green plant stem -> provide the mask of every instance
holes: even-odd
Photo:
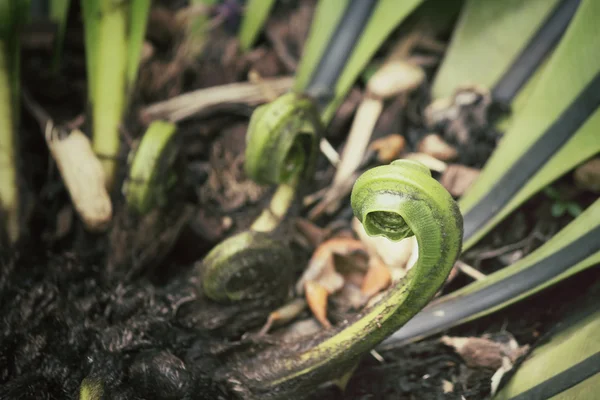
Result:
[[[250,229],[259,232],[271,232],[277,228],[292,204],[296,194],[297,190],[298,179],[296,178],[289,183],[280,184],[277,189],[272,198],[269,205],[252,224]]]
[[[127,75],[126,77],[128,93],[129,98],[135,85],[146,31],[148,17],[150,10],[151,0],[131,0],[129,19],[128,52],[129,56],[127,64]]]
[[[86,58],[88,73],[88,95],[92,113],[93,148],[101,159],[106,173],[107,187],[112,189],[116,176],[120,146],[120,136],[119,129],[133,90],[139,64],[150,4],[149,0],[116,1],[110,0],[82,0],[86,45]]]
[[[5,41],[0,39],[0,141],[2,144],[0,147],[0,210],[5,223],[3,228],[10,243],[14,243],[18,238],[20,233],[19,218],[19,202],[18,179],[15,126],[12,97],[11,75],[9,71],[10,60],[8,56],[8,49]]]
[[[106,173],[107,187],[112,188],[114,181],[118,164],[117,158],[120,148],[120,139],[119,128],[124,111],[125,102],[128,49],[127,33],[128,15],[127,3],[117,3],[110,1],[102,1],[99,10],[99,14],[94,17],[99,18],[97,43],[95,60],[94,73],[91,77],[94,86],[92,105],[93,135],[93,149],[101,158]]]
[[[6,0],[0,2],[0,219],[4,222],[0,236],[6,235],[9,243],[13,244],[18,240],[21,234],[21,206],[20,202],[18,156],[17,151],[19,146],[18,135],[20,100],[20,55],[19,32],[28,19],[30,4],[29,0]]]
[[[100,1],[80,1],[84,23],[85,50],[88,94],[88,101],[91,108],[93,109],[93,100],[95,99],[96,83],[96,75],[97,65],[96,61],[98,57],[98,43],[100,20]]]

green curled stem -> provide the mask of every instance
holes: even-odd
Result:
[[[252,116],[247,133],[245,168],[247,175],[258,183],[279,185],[268,206],[254,222],[249,230],[230,237],[218,245],[208,254],[200,265],[204,293],[213,300],[221,302],[236,301],[272,295],[274,286],[281,288],[291,272],[286,266],[291,263],[291,251],[281,240],[274,239],[274,235],[294,201],[300,184],[312,176],[322,129],[316,106],[310,98],[294,93],[289,93],[282,96],[275,101],[257,108]]]
[[[360,314],[355,321],[339,326],[333,334],[320,340],[308,339],[291,350],[284,346],[267,350],[258,356],[262,361],[244,360],[233,368],[236,372],[232,380],[236,382],[235,388],[246,398],[290,398],[307,391],[322,383],[335,380],[345,373],[349,373],[363,355],[407,322],[427,304],[443,284],[461,251],[463,222],[458,206],[451,196],[421,163],[407,160],[397,160],[388,165],[374,168],[364,173],[356,182],[352,191],[351,202],[355,215],[363,224],[368,234],[396,240],[415,235],[419,245],[419,259],[403,280],[388,290],[384,298]]]
[[[269,234],[249,230],[231,237],[211,251],[204,260],[203,283],[204,293],[210,298],[219,302],[250,300],[263,297],[272,294],[273,289],[271,282],[276,281],[281,282],[281,269],[292,262],[290,253],[287,247],[280,241],[274,240]]]

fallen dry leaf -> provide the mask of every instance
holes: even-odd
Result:
[[[326,236],[328,232],[327,230],[320,227],[307,219],[303,218],[296,218],[294,222],[295,227],[302,236],[315,248],[321,243]]]
[[[155,52],[154,47],[149,41],[144,41],[141,54],[140,57],[140,65],[142,65],[149,61],[153,56]]]
[[[401,154],[404,149],[406,145],[406,140],[402,135],[398,134],[391,134],[384,137],[374,140],[369,147],[369,151],[370,150],[377,152],[377,157],[380,162],[385,163],[389,163],[394,160]]]
[[[439,340],[448,346],[453,347],[458,354],[462,357],[467,366],[474,368],[488,368],[497,370],[503,366],[503,359],[506,357],[513,363],[529,349],[529,346],[519,346],[517,342],[512,338],[506,343],[495,341],[485,337],[454,337],[444,336]]]
[[[365,251],[364,245],[358,239],[337,237],[324,242],[315,250],[307,267],[302,276],[296,285],[296,289],[297,293],[302,294],[306,281],[315,281],[325,288],[331,294],[342,288],[344,283],[344,279],[342,275],[336,271],[333,254],[347,255],[357,251]]]
[[[442,161],[449,161],[456,158],[458,154],[457,150],[446,142],[437,134],[428,134],[420,141],[417,147],[419,152],[427,154],[432,156]]]
[[[480,173],[480,170],[473,168],[457,164],[450,164],[443,173],[440,182],[452,195],[458,197],[463,195],[468,190],[478,177]]]
[[[577,168],[574,173],[574,178],[577,185],[581,188],[591,191],[595,193],[600,193],[600,157],[596,157],[586,162]]]
[[[377,97],[382,98],[388,98],[403,93],[408,93],[419,87],[425,78],[425,74],[422,68],[404,61],[395,60],[386,63],[374,73],[367,83],[367,88],[368,92]]]
[[[331,325],[327,318],[327,301],[329,294],[326,288],[314,281],[306,281],[304,287],[305,291],[305,295],[308,305],[316,319],[319,321],[324,328],[329,329]]]
[[[424,164],[428,168],[433,171],[439,172],[443,172],[447,169],[447,164],[443,161],[439,160],[432,156],[424,153],[416,152],[418,153],[409,153],[401,158],[408,159],[418,161]]]
[[[369,267],[361,286],[361,291],[364,296],[370,297],[387,288],[391,282],[391,277],[390,270],[378,256],[372,256],[370,260]]]
[[[113,209],[111,200],[107,190],[107,179],[101,162],[93,150],[89,138],[79,130],[73,130],[67,137],[61,138],[48,137],[47,141],[49,149],[57,165],[65,185],[68,191],[75,209],[84,223],[87,229],[94,232],[101,232],[106,230],[113,217]]]
[[[269,314],[267,321],[259,333],[259,337],[265,335],[270,329],[273,326],[287,323],[297,317],[305,308],[307,303],[306,303],[305,299],[299,298],[288,303],[274,311]]]
[[[490,380],[491,392],[491,396],[495,395],[499,387],[503,377],[506,373],[512,369],[513,364],[508,357],[504,357],[502,366],[494,373]]]

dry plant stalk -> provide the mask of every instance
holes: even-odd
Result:
[[[105,171],[101,162],[94,151],[90,139],[78,129],[74,129],[69,133],[62,128],[57,127],[48,114],[40,105],[36,103],[25,89],[22,96],[26,106],[39,124],[50,152],[56,163],[64,183],[69,193],[75,209],[79,214],[87,229],[94,232],[102,231],[106,229],[112,218],[112,205],[107,186],[107,179]]]
[[[448,168],[448,164],[428,154],[422,153],[409,153],[401,158],[418,161],[424,164],[428,168],[433,171],[437,172],[442,173]]]
[[[294,81],[294,77],[281,77],[283,78],[266,79],[259,84],[250,82],[234,83],[202,89],[180,95],[171,99],[156,103],[144,108],[141,112],[142,121],[150,121],[156,119],[165,119],[172,122],[177,122],[189,118],[210,107],[222,104],[231,103],[238,103],[242,102],[251,105],[262,103],[268,101],[267,94],[264,90],[263,85],[267,85],[273,93],[280,95],[291,89]]]
[[[74,206],[87,228],[91,231],[100,231],[105,230],[112,218],[112,204],[105,183],[105,173],[101,163],[94,152],[89,139],[79,130],[73,130],[68,136],[61,138],[54,134],[52,126],[48,124],[46,135],[47,145],[57,165]]]

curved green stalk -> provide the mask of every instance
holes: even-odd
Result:
[[[238,35],[241,51],[248,51],[253,46],[256,39],[261,30],[264,25],[275,2],[275,0],[248,0],[246,4],[242,22]]]
[[[260,363],[255,360],[245,360],[233,368],[237,372],[231,380],[240,383],[234,388],[246,398],[291,398],[324,382],[335,380],[352,369],[364,354],[408,321],[427,304],[445,281],[460,252],[462,236],[462,218],[457,205],[448,192],[434,179],[426,167],[416,161],[400,160],[389,165],[374,168],[366,172],[357,180],[353,189],[351,202],[356,216],[362,221],[368,234],[396,240],[415,235],[419,244],[419,260],[404,280],[389,290],[384,298],[364,312],[357,320],[339,327],[331,336],[317,342],[312,338],[298,345],[293,349],[271,349],[259,355]]]
[[[278,228],[297,195],[299,185],[311,176],[316,159],[317,146],[322,129],[314,103],[306,97],[291,92],[270,103],[259,107],[252,116],[247,135],[247,141],[245,169],[248,176],[259,183],[280,184],[268,206],[252,225],[249,230],[230,237],[215,247],[198,266],[202,279],[203,291],[211,299],[222,302],[244,300],[273,294],[273,288],[283,288],[282,282],[291,278],[291,269],[285,267],[291,263],[292,257],[290,250],[283,241],[275,238],[274,233]]]

